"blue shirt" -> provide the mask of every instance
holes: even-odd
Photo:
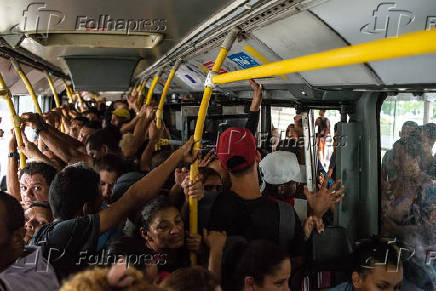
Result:
[[[330,291],[353,291],[353,287],[352,283],[348,282],[343,282],[345,283],[342,283],[333,288],[327,289]]]

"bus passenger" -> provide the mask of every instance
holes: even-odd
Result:
[[[388,290],[395,291],[399,291],[402,285],[403,277],[403,268],[401,252],[395,241],[383,241],[379,238],[373,238],[360,244],[351,256],[351,270],[350,281],[341,284],[328,290],[333,291],[351,291],[355,290],[368,291],[383,291]]]
[[[120,199],[109,207],[101,210],[101,196],[99,192],[99,177],[93,170],[84,164],[80,164],[67,167],[57,174],[50,188],[50,205],[55,221],[48,225],[43,226],[33,237],[32,244],[41,246],[44,257],[49,258],[54,265],[56,272],[61,279],[89,265],[96,254],[100,236],[104,234],[112,228],[119,225],[129,214],[157,196],[164,182],[180,162],[191,163],[193,159],[192,152],[193,139],[191,138],[186,144],[177,150],[162,164],[132,186],[127,191]],[[53,252],[54,248],[57,252]]]
[[[85,124],[89,123],[89,119],[85,117],[77,117],[73,119],[71,123],[70,132],[71,137],[78,139],[79,133],[81,129]]]
[[[33,201],[43,202],[49,202],[49,189],[50,185],[54,178],[56,174],[56,170],[48,164],[42,163],[32,162],[34,163],[27,163],[25,167],[20,171],[19,176],[20,191],[21,195],[21,200],[22,204],[25,209],[29,208]]]
[[[260,155],[256,150],[255,138],[250,131],[244,128],[229,128],[219,137],[216,152],[223,168],[230,172],[231,188],[221,192],[216,199],[212,207],[209,224],[209,230],[226,230],[229,236],[242,236],[248,240],[265,239],[277,243],[289,250],[291,256],[301,264],[305,255],[305,238],[309,237],[313,228],[309,227],[303,228],[308,231],[305,233],[299,219],[291,205],[268,199],[261,194],[259,184],[257,167],[260,160]],[[318,194],[310,193],[306,190],[306,195],[314,207],[314,213],[317,217],[315,221],[319,222],[326,210],[325,200],[330,201],[330,196],[333,191],[323,187]],[[279,224],[283,217],[289,217],[289,224]],[[323,228],[322,223],[316,223],[319,232]],[[341,194],[343,188],[337,192]],[[313,219],[305,221],[310,223]],[[300,265],[295,262],[295,266]]]
[[[393,158],[393,148],[392,150],[388,150],[385,154],[382,160],[381,171],[382,179],[382,183],[386,182],[386,181],[395,179],[397,177],[397,173]],[[401,130],[399,133],[400,138],[407,137],[413,132],[418,132],[419,128],[417,123],[413,121],[406,121],[402,126]]]
[[[86,144],[87,141],[89,137],[99,129],[101,129],[101,126],[99,122],[95,121],[91,121],[83,126],[79,131],[78,140],[84,144]]]
[[[422,170],[434,179],[436,179],[436,167],[435,160],[433,156],[433,147],[435,143],[436,139],[436,123],[428,123],[422,126],[421,125],[422,139],[423,151],[421,154],[421,161],[420,166]]]
[[[229,261],[224,263],[227,278],[223,278],[223,284],[224,290],[237,291],[262,290],[289,291],[289,281],[291,274],[291,261],[289,256],[286,251],[269,241],[261,240],[257,240],[249,243],[239,243],[239,246],[233,246],[226,255],[229,257],[233,256],[233,259],[229,258]]]
[[[42,226],[50,223],[53,221],[53,217],[51,211],[49,203],[39,202],[32,202],[29,208],[25,210],[24,214],[25,216],[25,226],[26,234],[24,239],[26,244],[30,242],[35,232],[37,232]]]
[[[19,203],[16,199],[4,192],[0,192],[0,290],[5,291],[46,290],[56,290],[60,287],[52,266],[42,257],[42,253],[37,247],[25,247],[24,243],[25,233],[25,218],[23,210]]]

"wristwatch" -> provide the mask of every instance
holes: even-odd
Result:
[[[8,157],[13,158],[18,158],[19,156],[18,152],[10,152],[8,155]]]

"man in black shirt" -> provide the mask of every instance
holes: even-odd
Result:
[[[229,172],[231,183],[230,189],[219,194],[212,207],[209,223],[209,230],[225,230],[228,236],[243,236],[246,240],[265,239],[277,243],[288,250],[291,256],[293,273],[303,264],[305,253],[305,239],[308,239],[315,225],[319,232],[323,230],[322,218],[325,202],[333,192],[323,188],[319,193],[306,193],[312,205],[321,206],[314,209],[315,216],[310,216],[305,223],[304,230],[299,219],[292,206],[276,201],[269,200],[262,196],[259,185],[257,168],[260,161],[260,155],[256,148],[256,141],[251,131],[245,128],[229,128],[220,135],[217,145],[216,152],[222,167]],[[292,283],[294,287],[300,285],[300,278]]]

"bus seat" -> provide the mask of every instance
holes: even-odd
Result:
[[[345,228],[340,226],[326,226],[325,231],[321,234],[319,234],[315,231],[313,232],[311,242],[311,262],[307,271],[307,283],[314,288],[327,288],[332,287],[348,279],[349,262],[349,258],[352,251],[352,245],[349,239]]]
[[[347,233],[345,228],[340,226],[327,226],[322,234],[318,234],[316,231],[312,234],[312,266],[319,271],[341,271],[346,269],[347,261],[346,261],[352,251],[352,245],[348,238]]]

